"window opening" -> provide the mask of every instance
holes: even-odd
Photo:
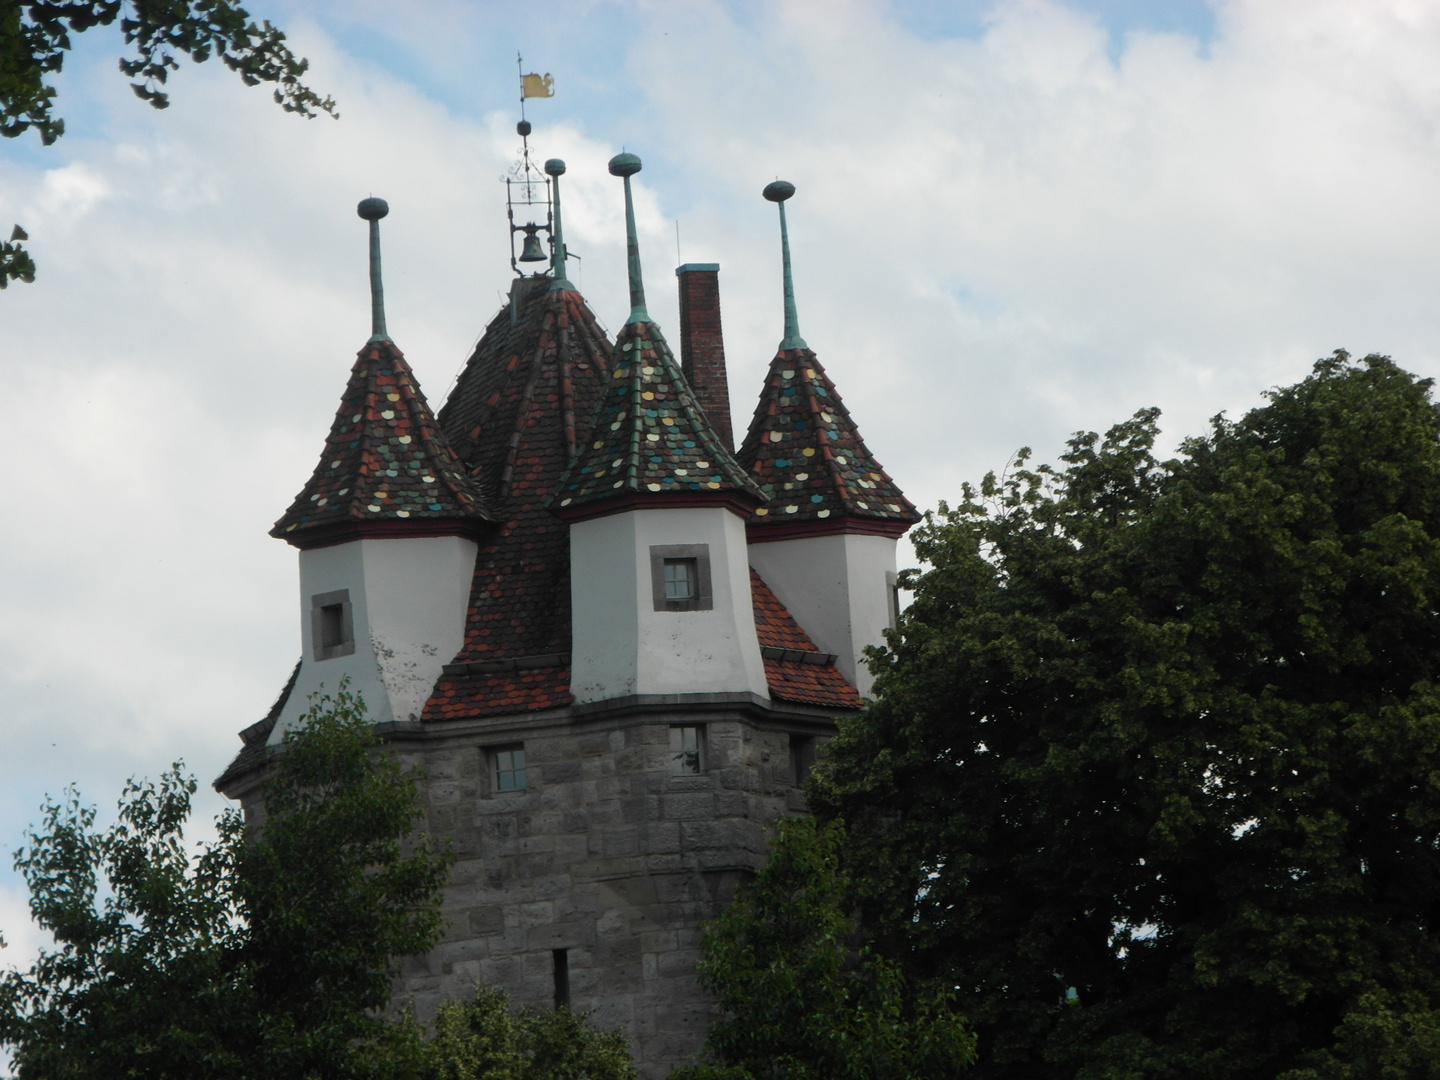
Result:
[[[650,552],[654,611],[707,611],[713,609],[710,558],[708,544],[686,544],[682,545],[651,545]]]
[[[497,793],[522,792],[526,790],[526,777],[525,754],[523,747],[511,747],[492,751],[492,757],[494,772],[494,789]]]
[[[698,595],[696,559],[690,558],[670,558],[664,560],[663,566],[665,597],[666,601],[691,601]]]
[[[889,629],[897,629],[901,606],[900,590],[897,580],[897,574],[893,572],[886,572],[886,581],[889,604]]]
[[[702,771],[701,749],[702,727],[683,725],[671,726],[669,734],[671,758],[670,769],[672,775],[699,775]]]
[[[352,607],[347,589],[313,595],[311,599],[311,621],[313,651],[317,662],[351,654],[355,652]]]
[[[814,739],[810,736],[792,734],[789,739],[791,775],[792,785],[797,788],[802,788],[807,780],[814,763]]]
[[[552,962],[554,993],[554,1006],[556,1010],[568,1009],[570,1004],[570,995],[568,961],[568,949],[554,949],[552,953]]]

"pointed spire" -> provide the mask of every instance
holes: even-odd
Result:
[[[767,499],[756,511],[751,526],[799,528],[814,534],[855,531],[899,536],[921,517],[869,451],[840,395],[812,350],[781,348],[772,362],[751,426],[737,457]]]
[[[384,199],[370,197],[360,202],[357,207],[357,214],[369,223],[369,255],[372,310],[372,333],[370,342],[390,341],[386,326],[381,267],[379,220],[388,214],[388,205]]]
[[[650,318],[646,309],[630,181],[630,177],[642,170],[641,160],[635,154],[621,153],[610,160],[608,167],[612,175],[623,177],[626,214],[628,267],[630,294],[632,308],[626,324],[649,323]]]
[[[617,335],[608,386],[597,406],[588,439],[560,482],[552,508],[560,512],[604,500],[656,497],[671,505],[694,505],[696,501],[737,501],[747,514],[762,495],[708,423],[657,325],[647,322],[630,322]]]
[[[763,198],[778,204],[782,244],[784,314],[784,338],[779,346],[780,350],[808,348],[799,331],[794,295],[787,222],[784,204],[795,192],[795,186],[789,182],[777,180],[763,188]]]
[[[369,342],[360,350],[319,463],[303,489],[269,534],[299,547],[320,546],[353,536],[380,535],[472,535],[494,519],[440,429],[402,353],[390,340]]]
[[[544,170],[552,179],[553,222],[552,237],[552,282],[549,288],[553,291],[576,291],[567,278],[566,252],[563,236],[559,177],[566,172],[566,164],[562,159],[552,158],[544,162]]]

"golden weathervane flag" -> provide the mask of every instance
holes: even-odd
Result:
[[[522,89],[522,98],[543,97],[552,97],[554,93],[552,76],[548,74],[542,75],[531,73],[521,75]]]

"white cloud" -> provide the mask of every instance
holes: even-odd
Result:
[[[876,454],[918,503],[932,505],[1028,443],[1052,459],[1071,430],[1108,426],[1144,405],[1161,404],[1174,437],[1196,431],[1214,411],[1247,409],[1267,385],[1295,380],[1333,346],[1390,352],[1415,371],[1440,374],[1440,213],[1433,195],[1440,166],[1440,9],[1430,4],[1236,0],[1219,5],[1216,38],[1131,32],[1119,44],[1093,17],[1041,0],[999,3],[979,38],[918,39],[876,5],[852,0],[736,8],[700,0],[680,5],[579,4],[528,18],[546,31],[561,97],[535,107],[537,157],[565,157],[565,222],[584,291],[602,320],[616,328],[627,314],[620,187],[604,164],[623,144],[647,162],[635,186],[650,309],[675,339],[674,220],[679,216],[684,260],[720,262],[736,421],[743,424],[781,330],[776,213],[758,192],[779,174],[798,185],[790,210],[802,330],[836,379]],[[304,20],[287,26],[345,118],[297,122],[213,64],[180,73],[170,110],[154,114],[134,101],[108,55],[66,76],[75,124],[46,161],[0,157],[0,213],[29,227],[41,278],[0,293],[0,372],[6,392],[6,530],[0,530],[0,732],[6,737],[4,827],[13,848],[41,793],[77,779],[92,800],[108,806],[125,777],[185,756],[208,781],[239,745],[233,734],[266,710],[297,652],[293,552],[264,534],[313,467],[354,352],[368,335],[364,232],[353,205],[372,192],[391,201],[383,240],[390,325],[436,405],[511,279],[500,181],[518,146],[509,97],[432,100],[381,63],[348,55],[325,30]],[[379,26],[416,62],[416,26],[453,29],[431,59],[436,86],[477,86],[472,60],[503,8],[372,5],[326,9],[348,35]],[[618,36],[585,41],[602,15]]]

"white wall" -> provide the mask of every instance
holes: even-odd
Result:
[[[477,548],[475,542],[457,536],[362,540],[300,552],[300,619],[303,661],[299,678],[270,738],[275,743],[309,707],[308,696],[321,691],[333,694],[342,677],[349,676],[351,690],[363,695],[372,722],[418,719],[446,663],[450,662],[462,646]],[[312,596],[347,589],[352,608],[355,651],[351,654],[317,661],[311,627]]]
[[[886,537],[852,534],[838,534],[752,544],[749,548],[749,561],[821,651],[836,654],[836,665],[863,696],[870,692],[874,680],[861,658],[865,646],[884,644],[882,631],[890,625],[890,578],[896,567],[896,540]]]
[[[768,691],[756,636],[743,520],[725,508],[636,509],[571,525],[572,691],[579,702],[597,701],[633,694],[664,694],[750,692],[766,698]],[[712,608],[706,611],[655,611],[652,589],[650,547],[702,544],[709,549]]]

